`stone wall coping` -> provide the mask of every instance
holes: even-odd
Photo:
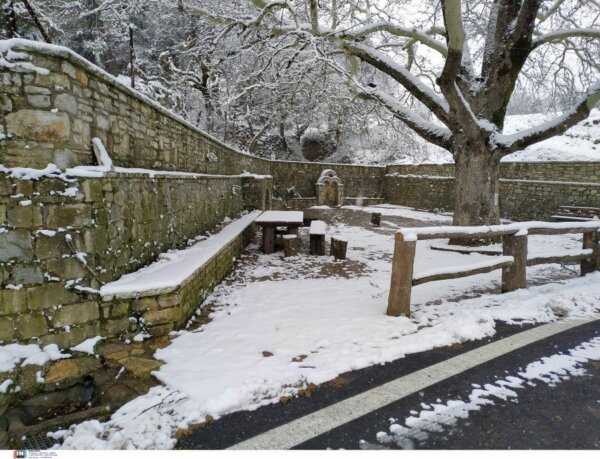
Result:
[[[580,161],[582,160],[574,161],[513,161],[515,160],[507,161],[501,160],[500,164],[502,165],[506,164],[515,165],[545,164],[560,165],[567,165],[586,164],[591,163],[593,164],[600,163],[600,160],[596,161]],[[435,166],[453,166],[456,164],[453,162],[447,162],[445,163],[402,163],[388,164],[387,167],[419,167],[424,166],[428,167]]]
[[[509,182],[528,183],[534,184],[555,185],[583,186],[590,187],[600,187],[600,183],[590,182],[576,182],[570,181],[548,180],[538,180],[522,179],[504,178],[500,178],[499,181],[509,183]]]
[[[100,292],[103,301],[110,301],[114,299],[128,299],[167,294],[176,291],[222,251],[228,244],[234,240],[248,228],[263,211],[253,211],[228,224],[218,233],[185,249],[165,254],[155,262],[134,272],[126,274],[117,280],[106,284],[101,287]]]
[[[537,184],[552,185],[586,186],[600,187],[600,183],[590,182],[558,181],[560,180],[537,180],[527,179],[505,178],[500,178],[499,181],[508,183],[513,182]],[[425,180],[454,180],[455,176],[437,176],[414,174],[404,174],[392,173],[390,174],[386,174],[386,177],[399,178],[405,178]]]
[[[230,175],[210,174],[176,171],[168,171],[148,169],[134,168],[115,167],[113,171],[108,171],[102,166],[78,166],[78,167],[66,169],[65,174],[68,177],[73,177],[84,178],[89,177],[93,178],[110,177],[125,177],[174,178],[201,178],[205,179],[238,178],[251,178],[259,180],[272,179],[271,175],[259,175],[246,173]]]
[[[328,165],[332,168],[356,167],[368,168],[384,170],[389,166],[383,165],[370,165],[360,164],[340,163],[336,163],[316,162],[308,161],[286,160],[266,160],[272,163],[292,164],[309,165],[314,165],[323,166],[324,169],[329,168]]]
[[[273,178],[269,175],[261,175],[244,173],[231,175],[208,174],[176,171],[167,171],[147,169],[117,167],[110,171],[102,166],[77,166],[73,168],[68,168],[63,172],[55,167],[48,167],[44,169],[16,168],[6,168],[0,165],[0,174],[5,174],[11,177],[21,180],[37,180],[44,177],[65,179],[74,178],[102,178],[106,177],[155,178],[208,179],[237,178],[251,178],[257,180],[268,180]]]

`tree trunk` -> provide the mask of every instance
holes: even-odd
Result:
[[[454,213],[453,225],[458,226],[469,226],[492,225],[499,224],[499,159],[495,157],[483,146],[474,151],[473,144],[469,144],[467,151],[462,151],[455,153],[455,180]],[[461,241],[451,241],[451,243],[461,243]]]

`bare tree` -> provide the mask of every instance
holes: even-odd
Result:
[[[268,40],[281,40],[287,36],[298,48],[311,49],[318,58],[345,77],[358,96],[381,104],[422,138],[451,152],[456,163],[454,225],[496,224],[499,219],[498,196],[500,159],[504,156],[562,133],[587,117],[600,98],[597,69],[587,53],[590,44],[600,41],[599,3],[591,0],[478,0],[474,1],[448,0],[416,2],[407,1],[303,0],[236,0],[224,3],[211,0],[178,0],[181,9],[190,14],[207,18],[243,34],[268,32]],[[503,129],[508,106],[518,83],[527,77],[532,62],[543,60],[543,54],[548,47],[558,49],[573,62],[566,66],[577,71],[577,65],[583,65],[590,70],[587,89],[573,82],[581,94],[569,108],[549,122],[511,135],[504,134]],[[387,87],[367,81],[352,69],[355,60],[379,72],[397,85]],[[411,11],[418,12],[419,19],[411,20]]]

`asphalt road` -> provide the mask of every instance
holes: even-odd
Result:
[[[484,407],[449,429],[429,435],[426,440],[402,444],[419,449],[593,449],[600,447],[600,362],[590,362],[586,367],[588,373],[552,387],[540,384],[519,391],[518,403],[508,401]],[[308,397],[295,398],[288,402],[263,407],[251,412],[234,413],[209,424],[193,429],[179,438],[177,447],[181,449],[222,449],[387,382],[502,338],[524,331],[525,327],[500,325],[496,336],[489,339],[412,355],[384,365],[378,365],[342,375],[334,381],[314,389]],[[363,440],[376,447],[383,447],[375,439],[377,432],[388,431],[390,418],[404,419],[410,415],[410,410],[420,410],[420,402],[465,398],[472,390],[472,383],[483,384],[490,383],[508,373],[515,374],[526,365],[543,357],[573,348],[582,342],[600,335],[600,321],[596,321],[537,342],[447,379],[298,445],[297,449],[359,449]],[[385,448],[398,448],[394,443]]]

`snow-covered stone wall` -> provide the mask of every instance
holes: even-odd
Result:
[[[244,172],[267,173],[268,162],[235,150],[197,129],[139,93],[118,82],[113,77],[66,48],[22,40],[0,41],[0,139],[0,163],[7,167],[27,167],[42,168],[52,162],[61,168],[95,164],[90,141],[95,136],[102,140],[117,166],[229,175]]]
[[[508,162],[501,162],[500,169],[500,178],[511,179],[572,182],[600,183],[600,162]],[[386,174],[441,176],[454,176],[454,164],[420,164],[418,165],[391,165],[387,167]]]
[[[537,180],[501,178],[500,183],[499,204],[502,217],[514,220],[546,220],[556,213],[559,206],[566,205],[600,207],[600,181],[593,182],[577,182],[554,180]],[[415,174],[413,168],[410,175],[388,174],[385,178],[384,194],[388,203],[435,211],[452,211],[454,203],[454,176],[422,175]],[[429,167],[426,171],[436,171]],[[448,173],[444,168],[440,171]]]
[[[131,331],[130,317],[137,311],[141,318],[146,311],[132,308],[134,304],[118,302],[103,303],[96,291],[102,285],[156,260],[160,253],[183,247],[227,219],[237,217],[247,206],[242,191],[244,177],[150,175],[139,173],[115,173],[102,177],[45,176],[36,180],[19,178],[0,172],[0,342],[39,340],[41,344],[56,343],[63,347],[69,347],[92,335],[117,336]],[[190,317],[182,312],[169,311],[170,316],[163,314],[161,322],[180,323]],[[207,282],[216,281],[215,272],[207,277]]]
[[[382,166],[371,166],[336,164],[277,161],[272,161],[270,165],[270,173],[273,177],[274,189],[274,195],[285,200],[296,197],[308,198],[316,196],[315,185],[322,171],[326,169],[334,169],[344,186],[344,195],[348,197],[380,197],[382,185],[386,168]]]

